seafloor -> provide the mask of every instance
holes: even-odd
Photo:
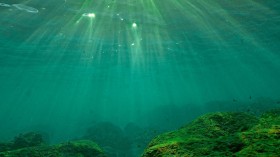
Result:
[[[171,156],[178,157],[192,157],[215,156],[245,156],[256,157],[260,156],[265,157],[278,157],[280,153],[280,109],[272,109],[258,116],[244,112],[215,112],[206,114],[201,116],[177,130],[161,134],[154,137],[145,150],[143,150],[142,157],[167,157]],[[0,144],[0,157],[103,157],[107,156],[111,157],[130,156],[126,154],[115,153],[104,146],[103,143],[106,142],[103,136],[103,141],[95,142],[92,139],[97,128],[92,128],[92,137],[88,136],[84,136],[84,139],[75,140],[53,145],[48,145],[41,134],[33,132],[17,135],[12,141]],[[123,143],[118,147],[129,148],[129,141],[122,141]],[[114,140],[118,140],[117,138],[113,139],[107,136],[107,142],[115,143],[117,148],[117,141],[111,141]],[[103,124],[99,129],[99,130],[106,125],[108,130],[114,128],[109,124]],[[111,131],[113,137],[118,131]],[[127,142],[127,146],[123,144]]]

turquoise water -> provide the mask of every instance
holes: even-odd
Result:
[[[256,106],[261,110],[279,104],[280,82],[280,2],[273,0],[237,0],[233,1],[217,0],[112,0],[52,0],[48,1],[32,0],[0,0],[0,84],[0,140],[8,140],[19,133],[32,130],[37,130],[48,133],[52,142],[58,142],[80,137],[90,125],[105,121],[110,122],[122,128],[131,123],[143,127],[152,127],[165,130],[174,129],[201,114],[215,110],[250,110]]]

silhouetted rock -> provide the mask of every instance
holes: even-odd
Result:
[[[115,125],[109,122],[101,122],[93,126],[88,129],[86,135],[82,138],[92,140],[99,144],[104,150],[106,154],[110,157],[120,157],[118,156],[125,157],[129,157],[131,156],[130,151],[130,143],[128,139],[125,135],[122,129]]]
[[[140,127],[133,123],[128,123],[124,128],[124,130],[125,134],[130,142],[131,146],[131,150],[132,156],[140,156],[143,152],[143,151],[148,144],[155,136],[159,134],[160,131],[157,128],[145,127],[144,128]]]

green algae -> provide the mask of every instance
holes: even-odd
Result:
[[[14,150],[27,147],[31,147],[45,145],[45,142],[42,135],[38,133],[34,132],[26,132],[28,133],[20,134],[13,139],[12,141],[5,143],[0,143],[0,152],[8,151],[13,150]]]
[[[105,156],[102,150],[97,144],[92,141],[88,140],[82,140],[78,141],[73,141],[55,145],[49,146],[46,145],[31,147],[22,148],[14,150],[2,152],[0,152],[0,157],[51,157],[103,157]]]
[[[186,157],[209,156],[269,156],[274,157],[280,154],[280,135],[280,110],[272,110],[265,113],[260,117],[256,117],[242,112],[220,112],[207,114],[200,117],[180,129],[160,135],[153,139],[150,143],[142,156],[145,157],[170,156]]]
[[[251,130],[244,132],[240,133],[240,136],[243,141],[246,145],[246,147],[239,152],[238,151],[237,155],[242,156],[269,156],[274,157],[279,156],[280,152],[280,109],[276,110],[272,110],[265,113],[261,116],[258,124],[254,126]]]

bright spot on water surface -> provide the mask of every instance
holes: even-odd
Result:
[[[21,10],[31,13],[38,13],[39,11],[35,8],[22,4],[14,4],[11,6],[13,6],[19,10]]]
[[[85,13],[81,16],[86,16],[91,18],[95,18],[95,14],[93,13]]]
[[[137,26],[136,22],[135,24],[134,22],[132,25],[133,28],[136,28]]]
[[[11,4],[0,3],[0,6],[5,7],[11,7],[12,6],[19,10],[25,11],[31,13],[38,13],[39,12],[38,9],[32,7],[22,4],[15,4],[9,5]]]
[[[10,5],[9,4],[1,3],[0,2],[0,6],[6,7],[10,7]]]

